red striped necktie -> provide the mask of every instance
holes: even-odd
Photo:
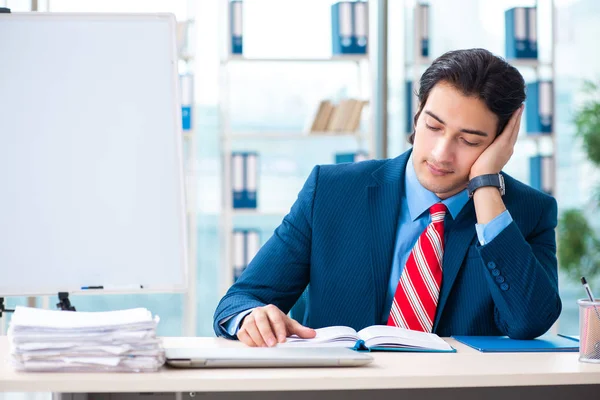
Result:
[[[437,203],[430,208],[431,222],[422,233],[410,253],[398,283],[387,324],[390,325],[418,331],[431,332],[436,311],[442,278],[442,264],[444,249],[444,219],[447,209],[443,203]]]

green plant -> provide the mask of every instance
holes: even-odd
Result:
[[[558,254],[561,270],[566,272],[570,276],[576,279],[582,276],[593,277],[600,272],[600,241],[586,219],[581,210],[575,209],[569,209],[562,212],[558,228],[559,246],[559,250]]]
[[[586,213],[579,209],[569,209],[562,212],[558,224],[558,255],[561,268],[567,275],[577,278],[584,276],[591,278],[600,273],[600,239],[586,218]],[[589,98],[575,114],[576,136],[581,139],[583,149],[591,163],[600,168],[600,84],[589,81],[585,81],[583,91]],[[590,207],[595,210],[600,204],[600,184],[596,189]]]

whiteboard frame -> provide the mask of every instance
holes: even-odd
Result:
[[[134,285],[121,286],[117,285],[112,286],[108,289],[83,290],[79,287],[64,286],[38,290],[30,289],[26,286],[11,288],[6,291],[0,291],[0,297],[19,296],[48,296],[55,295],[59,292],[66,292],[77,295],[124,294],[188,293],[189,284],[188,280],[190,266],[188,252],[187,216],[184,160],[183,155],[183,135],[181,111],[179,96],[178,61],[176,37],[176,19],[174,14],[170,13],[64,13],[15,12],[11,13],[0,14],[0,24],[3,18],[19,19],[29,21],[34,19],[41,20],[69,20],[86,18],[91,21],[130,21],[167,20],[171,33],[171,52],[170,56],[172,69],[171,78],[173,82],[171,95],[175,118],[173,122],[175,135],[176,159],[179,165],[179,173],[178,184],[180,193],[181,204],[179,204],[179,223],[181,231],[182,245],[182,258],[181,262],[183,283],[173,285],[151,285],[140,288],[133,288]]]

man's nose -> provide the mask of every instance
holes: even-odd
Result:
[[[450,163],[453,157],[453,148],[452,143],[450,139],[444,136],[437,138],[435,145],[433,149],[432,154],[434,158],[439,164]],[[438,166],[443,166],[442,164]]]

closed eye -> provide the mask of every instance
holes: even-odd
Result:
[[[479,145],[479,143],[475,143],[471,142],[468,141],[463,138],[461,138],[463,142],[469,146],[475,146]]]
[[[440,128],[429,126],[431,125],[426,124],[426,127],[431,130],[434,131],[439,131],[440,129]]]

